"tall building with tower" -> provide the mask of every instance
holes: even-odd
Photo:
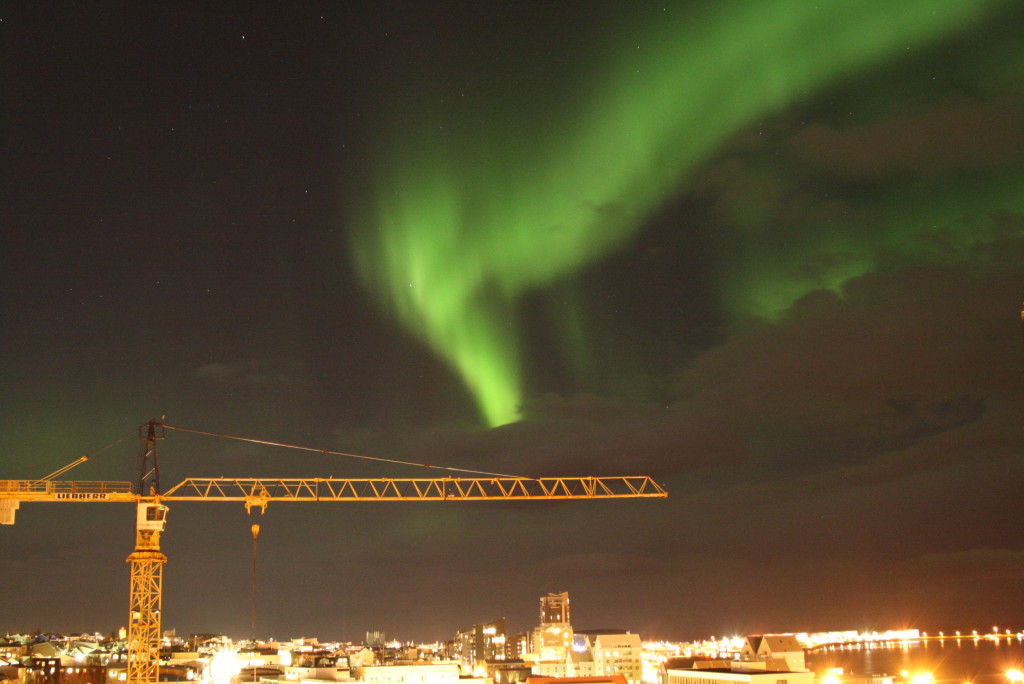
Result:
[[[570,620],[569,592],[551,593],[540,599],[540,625],[534,630],[533,651],[540,661],[564,661],[571,648],[573,640],[573,633]]]
[[[567,591],[560,593],[550,593],[545,597],[541,597],[540,602],[540,623],[542,626],[547,625],[570,625],[570,619],[569,596]]]

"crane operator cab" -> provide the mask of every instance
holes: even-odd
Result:
[[[137,530],[142,531],[151,531],[162,532],[165,526],[168,507],[160,503],[144,502],[146,503],[139,503],[137,509]]]

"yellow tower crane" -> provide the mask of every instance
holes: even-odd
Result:
[[[249,513],[256,506],[263,512],[269,502],[461,501],[553,500],[625,498],[665,498],[668,493],[648,476],[562,477],[534,478],[492,474],[453,468],[442,469],[486,475],[481,477],[411,478],[189,478],[161,493],[156,445],[167,429],[223,437],[229,436],[167,425],[153,419],[140,428],[139,480],[135,488],[131,482],[55,480],[58,476],[89,459],[86,455],[39,480],[0,480],[0,524],[13,524],[21,502],[105,502],[136,503],[136,545],[126,561],[130,564],[130,587],[127,672],[127,684],[156,684],[159,680],[159,650],[161,634],[162,570],[168,558],[160,551],[159,537],[166,524],[167,502],[192,501],[242,502]],[[251,442],[345,456],[355,455],[244,438],[230,437]],[[438,468],[391,459],[357,456],[357,458]]]

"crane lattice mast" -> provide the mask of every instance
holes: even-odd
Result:
[[[138,500],[136,518],[136,549],[125,559],[130,566],[130,590],[126,677],[128,682],[142,684],[156,684],[159,680],[159,651],[161,635],[162,575],[167,558],[160,550],[159,537],[165,526],[167,507],[159,501],[161,496],[157,447],[157,440],[163,438],[162,426],[155,421],[151,421],[140,429],[141,448],[138,463]]]

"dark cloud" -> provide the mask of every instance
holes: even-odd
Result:
[[[979,581],[986,577],[994,579],[1011,580],[1019,577],[1024,568],[1024,552],[1017,550],[985,548],[975,548],[943,554],[929,554],[916,559],[914,567],[926,577],[921,578],[927,580],[937,575],[944,576],[957,576],[968,581]]]
[[[501,473],[530,476],[636,474],[665,475],[679,470],[726,462],[732,458],[728,436],[714,426],[675,419],[666,406],[579,394],[568,399],[550,393],[524,406],[525,419],[521,422],[490,430],[475,428],[430,431],[410,448],[430,463],[455,463]]]
[[[788,141],[789,151],[796,159],[824,172],[862,179],[912,174],[919,180],[969,168],[1018,165],[1024,152],[1024,101],[1014,97],[997,101],[961,100],[926,106],[842,128],[830,123],[819,123],[802,128]]]
[[[246,385],[258,387],[289,386],[306,386],[310,384],[307,374],[300,368],[286,368],[279,362],[272,362],[257,360],[236,360],[228,362],[211,362],[201,365],[195,372],[195,377],[227,385]]]

